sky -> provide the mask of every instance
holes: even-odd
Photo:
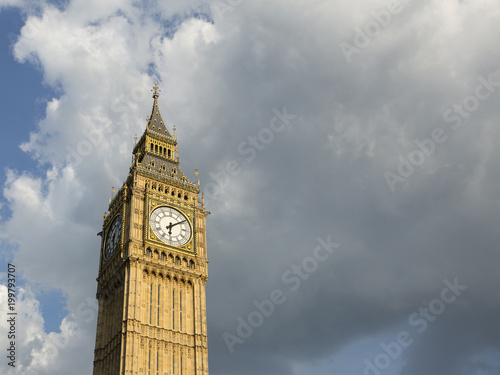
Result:
[[[247,1],[243,0],[129,1],[70,0],[62,1],[0,0],[0,146],[0,337],[4,354],[7,348],[7,264],[15,265],[17,299],[16,368],[2,355],[0,373],[35,375],[91,374],[96,326],[96,286],[102,221],[113,186],[120,187],[128,174],[135,134],[141,136],[151,110],[154,81],[162,90],[159,101],[162,116],[170,130],[176,125],[182,171],[193,180],[197,168],[208,211],[207,239],[210,262],[207,295],[209,366],[211,375],[381,375],[500,375],[500,255],[500,173],[499,123],[500,77],[500,7],[497,0],[371,0]]]

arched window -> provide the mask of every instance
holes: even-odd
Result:
[[[191,260],[189,264],[189,268],[192,269],[196,268],[195,267],[195,265],[194,261]]]
[[[146,252],[146,256],[150,257],[152,256],[152,252],[150,248],[147,248]]]
[[[171,151],[172,150],[168,149],[168,156],[170,159],[171,155]]]
[[[181,263],[181,259],[178,257],[175,258],[175,263],[176,265],[180,265]]]

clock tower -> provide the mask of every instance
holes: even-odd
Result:
[[[99,306],[94,361],[93,375],[208,375],[207,334],[205,288],[207,278],[206,216],[210,213],[205,210],[203,196],[200,200],[199,181],[191,182],[180,169],[175,128],[173,134],[169,132],[161,116],[158,104],[159,90],[156,82],[153,91],[153,108],[144,133],[134,147],[132,163],[128,177],[117,193],[110,201],[108,210],[104,218],[98,278],[97,297]]]

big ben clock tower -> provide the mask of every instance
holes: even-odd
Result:
[[[207,257],[205,219],[208,214],[200,197],[199,181],[194,183],[188,180],[179,167],[175,129],[172,136],[162,119],[158,105],[159,90],[156,84],[153,90],[153,108],[144,133],[133,149],[133,160],[127,180],[110,202],[108,212],[104,217],[98,279],[97,296],[99,306],[93,375],[208,375],[208,367],[205,286],[207,281]]]

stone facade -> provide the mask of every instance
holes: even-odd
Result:
[[[155,84],[153,110],[144,133],[134,147],[132,164],[127,180],[110,202],[108,212],[104,218],[97,293],[99,307],[93,375],[168,375],[172,374],[195,375],[208,375],[207,333],[205,288],[207,280],[206,216],[210,213],[205,210],[203,199],[199,197],[199,182],[190,182],[179,168],[176,134],[171,135],[164,124],[158,106],[159,89]],[[161,212],[162,224],[150,223],[152,212],[159,208],[175,212],[172,219]],[[164,236],[156,236],[153,227],[161,232]],[[172,246],[179,239],[181,246]]]

